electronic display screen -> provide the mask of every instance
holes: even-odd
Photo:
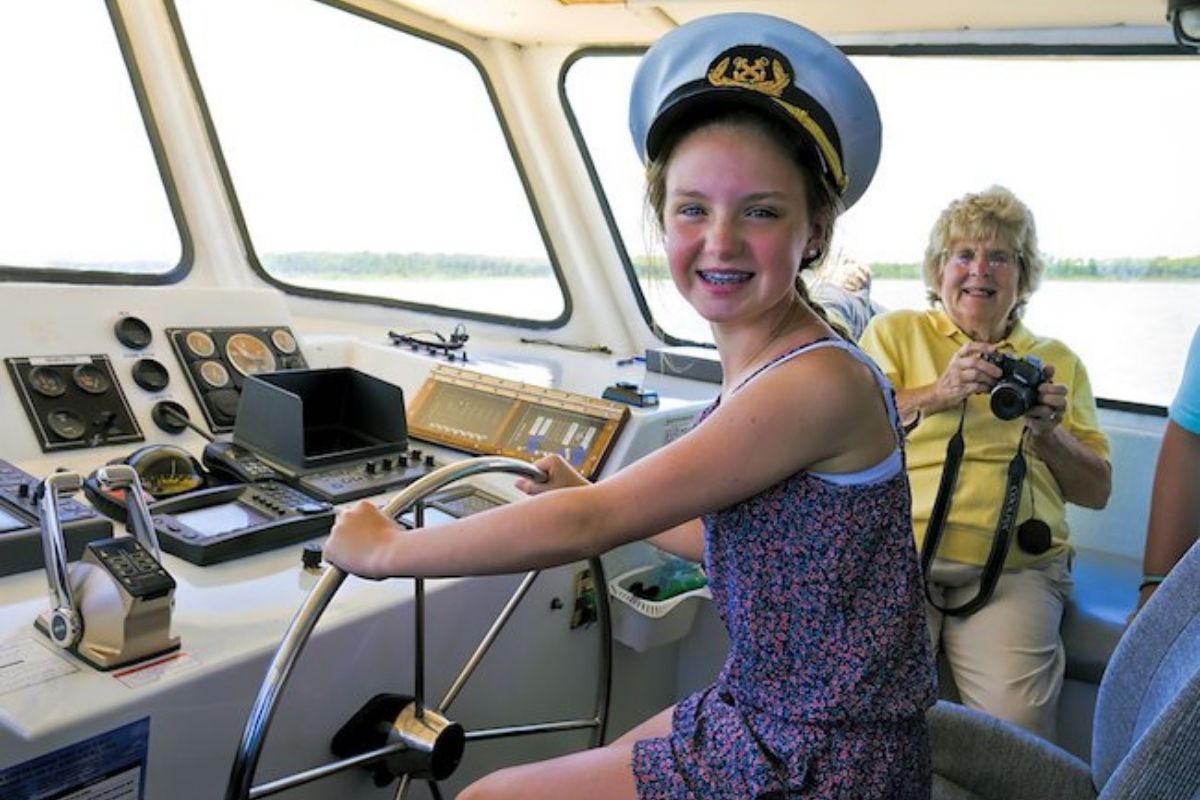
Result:
[[[216,537],[232,531],[242,530],[260,525],[271,520],[256,509],[237,501],[233,501],[211,507],[172,514],[176,520],[206,538]]]
[[[455,516],[439,509],[430,507],[426,507],[423,518],[425,527],[434,527],[456,520]],[[415,517],[411,511],[401,515],[401,522],[410,527],[415,526]]]
[[[0,508],[0,533],[4,533],[12,531],[31,527],[30,523],[15,516]]]

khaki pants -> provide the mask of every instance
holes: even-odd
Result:
[[[1002,572],[989,603],[968,617],[946,616],[927,603],[929,632],[935,653],[940,652],[948,663],[963,704],[1011,722],[1052,741],[1056,731],[1056,719],[1065,666],[1065,651],[1059,631],[1066,597],[1071,585],[1069,554],[1065,553],[1033,568]],[[935,558],[929,577],[929,594],[941,607],[956,607],[974,597],[979,588],[981,568]]]

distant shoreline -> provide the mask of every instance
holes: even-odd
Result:
[[[440,253],[297,252],[263,255],[262,262],[269,272],[280,279],[299,277],[338,281],[342,280],[435,278],[441,280],[465,280],[506,277],[521,278],[550,276],[553,272],[548,260],[533,258],[493,257],[481,254]],[[1200,281],[1200,256],[1179,258],[1153,257],[1142,259],[1047,259],[1044,276],[1045,280],[1162,281]],[[922,277],[918,263],[876,262],[868,265],[874,277],[883,279],[918,280]],[[641,279],[665,274],[661,265],[640,259],[634,263],[634,270]]]

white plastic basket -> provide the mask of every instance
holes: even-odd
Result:
[[[661,601],[654,601],[637,597],[627,588],[639,577],[649,573],[656,568],[651,565],[636,568],[615,577],[609,581],[613,635],[615,639],[639,652],[679,640],[689,633],[701,601],[712,598],[707,585]]]

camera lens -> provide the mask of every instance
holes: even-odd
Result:
[[[994,415],[1001,420],[1011,420],[1020,417],[1031,407],[1033,393],[1027,388],[1008,382],[1000,382],[992,390],[990,396],[990,406]]]

